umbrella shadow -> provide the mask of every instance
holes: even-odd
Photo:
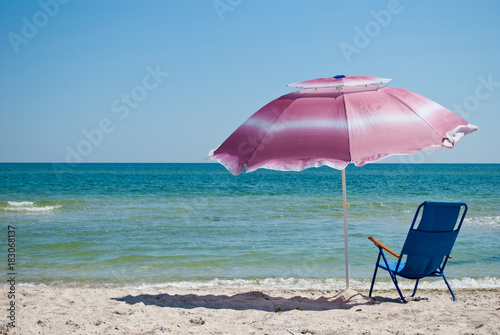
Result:
[[[287,298],[269,295],[259,291],[254,291],[236,294],[231,296],[225,295],[213,295],[179,294],[171,295],[166,293],[158,294],[142,294],[135,296],[128,295],[120,298],[112,298],[112,300],[121,301],[131,305],[140,303],[162,307],[166,307],[192,309],[200,307],[214,309],[253,310],[259,310],[269,312],[280,312],[298,309],[299,310],[322,311],[336,309],[349,309],[365,305],[371,305],[381,303],[351,290],[346,290],[332,297],[326,297],[322,296],[316,299],[298,296]]]

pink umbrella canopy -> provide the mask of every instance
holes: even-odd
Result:
[[[395,87],[370,85],[346,87],[341,91],[331,88],[305,89],[282,96],[263,107],[238,128],[229,138],[216,149],[210,152],[209,156],[222,164],[234,175],[240,174],[246,166],[248,172],[261,168],[286,171],[299,171],[312,167],[328,166],[340,170],[344,169],[348,163],[352,162],[357,166],[376,161],[391,155],[412,154],[422,150],[452,148],[460,138],[478,129],[444,107],[422,96],[407,90]]]
[[[351,162],[359,166],[393,155],[413,154],[422,150],[441,149],[450,149],[464,136],[479,129],[444,107],[420,95],[402,88],[383,86],[372,84],[386,82],[391,79],[368,77],[351,77],[338,76],[331,78],[323,78],[287,85],[306,88],[283,96],[270,102],[255,113],[229,136],[218,148],[210,152],[208,156],[223,164],[233,175],[239,175],[246,167],[246,173],[261,168],[285,171],[299,171],[312,167],[328,166],[342,171],[346,273],[346,285],[349,289],[349,271],[346,188],[345,183],[345,167]]]

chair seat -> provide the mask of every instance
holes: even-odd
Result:
[[[438,273],[437,271],[425,275],[419,274],[414,275],[410,274],[406,274],[402,272],[404,268],[406,263],[405,262],[401,262],[399,266],[398,271],[396,271],[396,267],[398,263],[399,262],[388,262],[390,271],[402,277],[410,279],[418,279],[423,278],[429,276],[429,277],[433,277],[442,276],[442,273]],[[388,271],[388,269],[384,261],[379,261],[378,266],[387,271]]]
[[[386,262],[380,261],[378,265],[383,269],[387,271],[389,270],[390,268],[390,271],[393,272],[397,273],[403,269],[405,265],[405,262],[401,262],[399,266],[399,271],[396,271],[396,267],[398,263],[399,262],[388,262],[389,267],[389,269],[388,269],[385,263]]]

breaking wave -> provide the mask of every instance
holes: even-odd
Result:
[[[0,201],[0,212],[48,212],[53,211],[59,209],[63,207],[63,203],[59,201]]]
[[[45,283],[23,283],[20,285],[35,286],[52,286],[75,287],[87,286],[90,287],[123,287],[139,289],[157,288],[174,289],[226,289],[259,290],[274,290],[278,289],[289,290],[342,290],[346,288],[345,280],[341,278],[320,279],[302,278],[290,278],[236,279],[216,279],[207,280],[195,280],[177,281],[158,283],[132,283],[128,282],[118,283],[89,282],[83,281],[73,282],[57,281]],[[493,289],[500,288],[500,278],[496,277],[488,277],[478,278],[464,277],[460,278],[448,279],[453,289]],[[438,279],[422,279],[419,284],[419,289],[438,289],[447,290],[444,280]],[[350,284],[350,288],[357,290],[370,290],[371,279],[351,279]],[[394,288],[392,281],[385,279],[377,279],[374,288],[376,290],[393,290]],[[406,290],[412,290],[416,282],[412,280],[399,279],[398,283],[401,289]]]

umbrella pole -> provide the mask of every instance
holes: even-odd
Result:
[[[343,169],[342,172],[342,180],[343,196],[343,200],[344,222],[344,228],[345,250],[345,259],[346,281],[346,288],[347,290],[350,286],[350,276],[349,263],[348,240],[348,233],[347,212],[347,208],[349,205],[346,200],[346,180],[345,169]]]

